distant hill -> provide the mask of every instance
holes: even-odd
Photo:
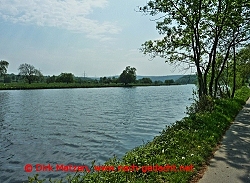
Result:
[[[175,81],[185,75],[176,75],[160,76],[145,76],[137,75],[136,78],[138,80],[144,78],[150,78],[153,82],[156,81],[160,81],[164,82],[165,80],[169,80],[173,79]],[[105,76],[108,77],[112,78],[113,77],[118,78],[119,76],[120,75],[116,75],[114,76]],[[99,77],[90,77],[91,79],[95,79],[99,80],[101,78]]]
[[[175,81],[184,76],[185,75],[170,75],[166,76],[137,76],[136,80],[137,78],[137,80],[139,79],[146,78],[150,78],[153,82],[156,81],[160,81],[164,82],[165,80],[169,80],[173,79]]]
[[[197,84],[197,80],[198,82],[197,77],[196,75],[185,75],[175,81],[176,83],[183,84]]]
[[[150,78],[153,82],[156,81],[160,81],[165,82],[165,80],[171,80],[173,79],[176,83],[183,84],[193,84],[197,82],[197,80],[196,75],[175,75],[159,76],[145,76],[137,75],[136,78],[138,80],[144,78]],[[112,78],[113,77],[117,78],[120,76],[118,75],[114,76],[105,76],[108,77]],[[99,80],[101,78],[95,77],[89,77],[94,80],[95,79]]]

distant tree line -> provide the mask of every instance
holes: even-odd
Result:
[[[126,67],[118,77],[105,77],[107,76],[102,77],[101,76],[99,80],[85,77],[75,77],[74,74],[70,73],[62,73],[58,76],[54,75],[50,76],[44,76],[40,70],[36,69],[33,65],[25,63],[20,65],[18,68],[19,73],[16,75],[12,73],[13,74],[7,74],[7,70],[9,63],[6,61],[1,61],[0,64],[0,82],[8,83],[15,82],[26,82],[30,84],[33,83],[48,83],[46,84],[55,83],[72,83],[87,84],[85,83],[92,84],[99,84],[103,85],[116,84],[122,84],[125,86],[132,84],[158,85],[168,85],[175,84],[174,80],[165,80],[165,82],[159,81],[154,81],[154,82],[149,78],[145,77],[141,79],[136,80],[136,68],[128,66]],[[2,76],[2,81],[1,79]]]
[[[56,77],[55,75],[49,76],[43,76],[40,70],[37,69],[32,65],[26,63],[20,65],[18,69],[20,74],[16,75],[12,73],[13,74],[7,74],[7,70],[9,63],[2,60],[0,63],[0,81],[5,83],[18,82],[26,82],[30,84],[35,82],[38,83],[48,83],[46,84],[55,83],[72,83],[87,84],[85,83],[92,84],[99,84],[104,85],[115,84],[119,84],[123,83],[126,87],[131,84],[154,85],[164,85],[187,84],[197,84],[198,80],[197,75],[186,75],[180,78],[175,81],[172,79],[165,80],[164,82],[159,80],[153,82],[150,78],[146,77],[136,80],[136,68],[127,66],[118,77],[100,77],[99,80],[85,77],[76,77],[71,73],[62,73]],[[241,83],[248,82],[248,79],[250,76],[248,68],[241,67],[242,80],[238,81],[237,83]],[[246,59],[248,58],[243,58]]]

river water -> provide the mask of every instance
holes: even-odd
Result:
[[[163,130],[166,125],[170,125],[184,117],[186,106],[191,105],[192,91],[196,87],[193,85],[182,85],[178,86],[157,86],[125,88],[120,87],[112,88],[59,89],[33,90],[18,90],[0,91],[0,182],[5,183],[14,183],[26,181],[28,176],[32,176],[38,173],[44,178],[66,176],[65,172],[40,171],[34,166],[39,165],[55,165],[59,164],[70,165],[86,165],[91,166],[91,162],[95,160],[97,164],[102,164],[114,155],[120,158],[128,151],[151,140]],[[24,171],[24,166],[30,163],[33,167],[32,172],[28,173]]]

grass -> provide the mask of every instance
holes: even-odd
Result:
[[[122,86],[121,84],[117,84],[113,83],[108,85],[104,84],[85,83],[84,84],[76,83],[48,83],[50,84],[44,83],[30,83],[32,84],[24,83],[4,83],[6,84],[1,83],[0,86],[0,90],[13,90],[30,89],[50,89],[67,88],[84,88],[101,87],[118,87]]]
[[[134,165],[142,167],[147,165],[152,166],[157,166],[174,165],[178,168],[183,165],[186,166],[192,165],[194,168],[190,171],[151,171],[152,169],[146,172],[142,168],[137,171],[103,171],[77,174],[73,176],[69,176],[63,180],[54,180],[51,182],[67,182],[82,183],[86,182],[90,183],[94,183],[98,182],[103,183],[123,183],[127,182],[140,183],[150,182],[154,183],[169,182],[177,182],[182,183],[190,182],[193,176],[194,177],[211,156],[214,149],[220,141],[223,135],[228,128],[243,105],[250,95],[250,90],[246,86],[237,91],[235,99],[219,99],[213,101],[213,110],[209,112],[194,113],[176,122],[173,126],[168,126],[162,131],[160,135],[155,137],[154,140],[136,148],[126,153],[122,159],[117,159],[115,156],[104,164],[116,167],[123,165],[123,166]],[[29,178],[29,183],[38,182],[44,182],[36,176]],[[92,169],[95,165],[93,162]]]
[[[81,83],[83,84],[77,83],[48,83],[50,84],[44,83],[30,83],[32,84],[24,83],[18,83],[12,82],[14,83],[0,83],[0,90],[17,90],[36,89],[51,89],[70,88],[90,88],[109,87],[124,87],[124,85],[120,83],[101,84],[99,83]],[[147,84],[140,83],[136,84],[131,84],[126,87],[139,86],[159,86],[160,84],[155,85],[156,84]],[[161,84],[161,85],[165,85],[163,84]]]

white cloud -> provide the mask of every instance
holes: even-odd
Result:
[[[48,26],[57,27],[69,30],[74,32],[87,33],[87,37],[94,38],[100,38],[105,39],[105,34],[116,34],[120,32],[120,28],[112,22],[98,22],[97,20],[93,20],[86,17],[93,13],[93,8],[105,8],[108,4],[108,0],[24,0],[0,0],[0,17],[6,21],[10,21],[14,23],[26,23],[41,26]]]

